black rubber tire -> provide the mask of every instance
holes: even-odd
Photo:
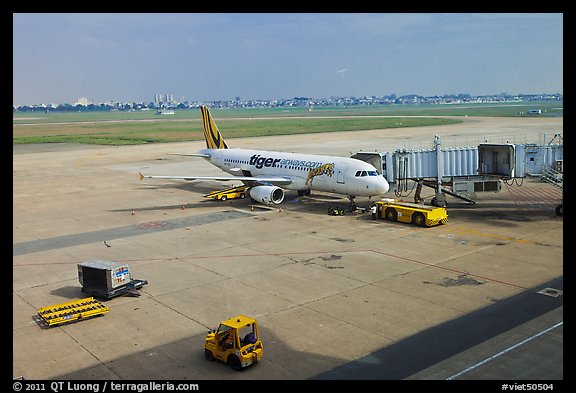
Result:
[[[389,221],[393,221],[393,222],[397,221],[397,212],[394,208],[390,207],[388,207],[385,211],[385,219]]]
[[[561,204],[556,207],[555,212],[557,216],[562,217],[563,215],[563,204]]]
[[[233,370],[240,371],[242,367],[241,368],[241,363],[239,359],[234,355],[230,355],[227,360],[227,362]]]
[[[433,197],[431,201],[431,205],[434,206],[438,207],[442,207],[446,208],[448,205],[449,204],[445,201],[443,202],[442,203],[438,201],[436,197]]]
[[[412,221],[415,225],[425,227],[426,225],[426,220],[423,214],[419,212],[415,212],[412,216]]]

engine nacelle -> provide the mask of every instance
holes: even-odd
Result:
[[[249,193],[250,197],[260,203],[267,204],[279,204],[283,201],[284,197],[284,192],[282,188],[274,186],[257,186],[250,188]]]

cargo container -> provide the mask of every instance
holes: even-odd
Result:
[[[128,265],[110,261],[94,260],[88,261],[78,264],[78,277],[79,281],[82,286],[82,291],[91,293],[98,297],[102,297],[108,299],[117,296],[128,294],[135,295],[140,295],[132,290],[137,289],[148,282],[144,280],[136,280],[132,278]]]

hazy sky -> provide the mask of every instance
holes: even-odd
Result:
[[[15,13],[13,17],[13,104],[30,105],[46,103],[73,103],[82,96],[95,103],[111,101],[154,101],[154,94],[171,93],[177,100],[262,99],[291,98],[297,96],[321,98],[333,96],[432,95],[467,93],[474,95],[509,93],[563,93],[563,14],[521,13],[517,14],[373,13],[233,13],[213,14],[127,13],[81,14]]]

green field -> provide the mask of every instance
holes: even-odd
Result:
[[[461,122],[464,116],[523,116],[520,112],[526,113],[530,109],[541,109],[544,116],[562,116],[562,102],[542,102],[529,104],[421,105],[399,106],[394,105],[344,108],[340,107],[319,107],[309,111],[305,108],[223,109],[210,109],[225,139],[244,137],[313,133],[447,125]],[[203,139],[199,109],[175,110],[175,115],[157,115],[152,111],[119,112],[47,113],[13,113],[13,144],[42,143],[79,143],[113,145],[177,142]]]

